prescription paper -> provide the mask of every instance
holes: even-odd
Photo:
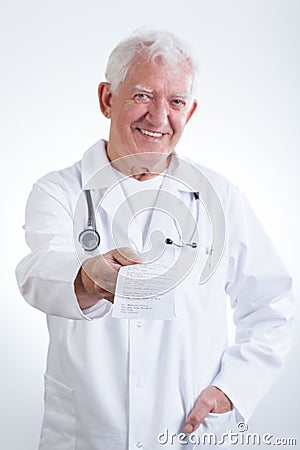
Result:
[[[175,292],[172,287],[176,278],[175,270],[163,264],[157,263],[151,263],[147,264],[140,264],[125,266],[120,269],[117,281],[112,317],[117,318],[130,319],[169,320],[175,317]]]

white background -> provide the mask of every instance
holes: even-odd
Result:
[[[1,2],[1,19],[1,114],[1,247],[2,251],[1,280],[0,351],[1,361],[0,408],[0,447],[6,450],[33,450],[37,448],[42,412],[42,384],[48,338],[44,314],[28,306],[19,294],[14,275],[15,265],[27,252],[22,229],[25,203],[33,182],[49,171],[65,167],[80,159],[85,149],[101,137],[107,137],[108,122],[100,116],[97,100],[97,85],[103,78],[108,55],[117,42],[138,27],[144,26],[173,31],[192,44],[200,62],[199,109],[187,128],[179,149],[184,154],[221,172],[239,186],[249,199],[295,280],[295,294],[299,299],[299,252],[300,138],[299,134],[300,26],[300,2],[295,0],[165,0],[137,1],[68,0],[36,1]],[[299,423],[299,307],[293,346],[284,371],[258,408],[249,425],[249,431],[270,433],[277,437],[297,437],[300,446]]]

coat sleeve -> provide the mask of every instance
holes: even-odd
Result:
[[[28,303],[34,307],[48,314],[63,317],[69,319],[82,319],[88,320],[95,317],[94,307],[89,318],[89,310],[86,315],[80,308],[74,290],[74,281],[80,268],[81,263],[77,255],[73,241],[73,217],[70,197],[58,174],[53,173],[38,181],[33,187],[27,203],[25,217],[25,233],[26,241],[32,252],[17,265],[16,276],[20,291]],[[102,300],[97,303],[97,313],[96,318],[106,314],[110,308],[109,301]]]
[[[236,330],[234,344],[225,351],[222,359],[221,370],[212,384],[224,391],[232,401],[235,407],[237,420],[248,420],[259,402],[275,379],[283,365],[284,358],[289,348],[291,339],[291,324],[293,315],[294,301],[291,291],[292,281],[281,262],[265,232],[245,198],[240,192],[234,190],[228,217],[229,222],[228,231],[228,250],[229,258],[227,283],[225,289],[230,298]]]

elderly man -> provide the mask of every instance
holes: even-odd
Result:
[[[290,279],[247,202],[237,189],[221,176],[192,162],[180,159],[174,150],[197,105],[193,97],[195,65],[186,47],[170,33],[138,33],[120,43],[111,54],[106,73],[107,81],[99,85],[100,110],[111,121],[109,139],[99,141],[72,167],[46,175],[34,185],[27,204],[25,231],[31,253],[17,266],[17,277],[21,292],[29,303],[47,314],[50,341],[45,379],[45,410],[39,450],[108,450],[176,448],[201,446],[204,432],[213,432],[217,446],[228,448],[224,436],[233,413],[237,419],[248,419],[280,368],[289,345],[289,325],[291,320]],[[226,297],[231,300],[236,328],[235,343],[228,345],[226,318]],[[149,287],[157,289],[153,295],[143,295]],[[168,267],[162,276],[154,271]],[[142,292],[139,298],[134,298],[133,292]]]

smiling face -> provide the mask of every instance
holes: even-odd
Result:
[[[125,80],[120,85],[117,93],[112,92],[110,85],[102,82],[99,87],[99,97],[101,109],[104,115],[111,118],[111,125],[107,153],[111,161],[129,155],[136,155],[139,160],[136,164],[151,172],[154,165],[156,171],[164,170],[168,164],[168,157],[174,149],[182,134],[184,128],[196,108],[196,104],[192,99],[192,85],[193,79],[191,69],[188,62],[184,60],[171,67],[160,60],[154,63],[145,58],[139,57],[132,62]]]

